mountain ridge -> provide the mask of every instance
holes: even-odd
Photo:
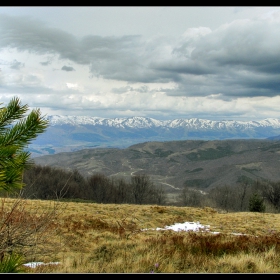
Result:
[[[98,147],[103,148],[125,148],[135,144],[150,141],[165,141],[188,140],[214,140],[237,139],[264,139],[280,135],[280,119],[269,118],[259,121],[215,121],[204,119],[195,118],[185,119],[160,120],[144,117],[114,118],[112,119],[96,117],[52,115],[47,117],[50,124],[46,131],[35,139],[28,147],[33,157],[50,154],[55,154],[61,152],[74,151],[87,148],[94,148]]]
[[[229,127],[243,126],[245,127],[272,126],[270,127],[280,128],[280,119],[272,118],[268,118],[258,121],[245,121],[223,120],[220,121],[204,119],[196,118],[182,119],[162,120],[158,120],[153,118],[145,117],[138,117],[116,118],[86,117],[88,116],[51,115],[46,118],[50,121],[50,125],[72,124],[73,125],[85,125],[89,124],[94,125],[103,125],[119,127],[125,127],[125,126],[141,128],[146,127],[152,127],[164,126],[172,128],[185,126],[189,127],[210,128],[222,128],[226,126]]]

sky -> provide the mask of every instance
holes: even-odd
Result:
[[[280,7],[265,6],[26,6],[0,6],[0,100],[1,106],[6,105],[15,95],[31,109],[39,108],[43,115],[56,115],[85,116],[107,118],[147,117],[164,120],[196,118],[214,120],[229,120],[256,121],[268,118],[280,118],[279,106],[280,100]]]

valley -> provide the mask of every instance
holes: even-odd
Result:
[[[47,165],[70,170],[77,169],[85,177],[98,173],[113,177],[121,177],[129,180],[132,175],[141,174],[147,174],[155,184],[161,186],[169,193],[179,193],[184,186],[198,189],[202,191],[219,186],[229,185],[234,187],[239,184],[260,180],[280,181],[279,163],[280,161],[280,141],[262,140],[248,140],[241,139],[237,140],[215,140],[211,141],[195,140],[173,141],[157,142],[159,141],[146,142],[133,145],[126,148],[98,148],[84,149],[73,152],[65,152],[52,155],[46,155],[34,158],[35,163],[41,165]]]

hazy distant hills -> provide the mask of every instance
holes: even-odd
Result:
[[[163,186],[170,192],[178,192],[186,184],[191,187],[205,189],[225,184],[233,186],[246,181],[261,179],[276,181],[280,180],[279,164],[280,160],[280,119],[267,119],[260,121],[214,121],[199,119],[182,119],[163,121],[141,117],[108,119],[93,117],[49,116],[50,125],[46,132],[40,135],[29,147],[36,164],[55,166],[68,169],[77,169],[86,176],[96,173],[102,173],[108,176],[121,176],[129,179],[133,174],[144,173],[150,176],[154,182]]]
[[[280,135],[280,120],[271,118],[260,121],[214,121],[194,118],[190,119],[180,119],[160,121],[155,119],[142,117],[120,118],[109,119],[96,117],[66,116],[53,115],[48,117],[50,125],[46,132],[42,134],[29,146],[29,150],[34,157],[62,152],[71,152],[86,148],[92,148],[96,147],[107,148],[126,148],[134,144],[152,141],[202,140],[246,139],[264,139]]]
[[[223,185],[234,186],[242,182],[260,179],[275,181],[280,181],[280,141],[260,140],[261,139],[250,140],[212,140],[208,141],[200,140],[190,140],[158,142],[157,141],[141,143],[125,148],[106,148],[86,149],[73,152],[68,152],[51,155],[47,155],[34,158],[36,164],[47,165],[68,169],[78,169],[83,175],[87,176],[96,173],[102,173],[108,176],[120,176],[128,179],[134,174],[144,173],[150,176],[154,183],[162,185],[169,192],[179,192],[185,183],[190,187],[205,189]]]

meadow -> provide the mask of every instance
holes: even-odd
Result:
[[[22,273],[280,273],[280,229],[279,214],[275,213],[243,212],[236,212],[230,213],[207,207],[202,208],[169,206],[121,204],[104,204],[80,201],[73,202],[65,201],[36,200],[17,198],[1,198],[0,212],[1,216],[0,233],[2,237],[0,248],[5,251],[5,257],[9,254],[20,255],[20,263],[17,268],[17,272]],[[156,230],[154,229],[185,222],[198,222],[203,225],[208,225],[209,231],[188,231]],[[22,265],[29,262],[43,262],[44,264],[33,268]],[[56,264],[47,264],[51,262]]]

